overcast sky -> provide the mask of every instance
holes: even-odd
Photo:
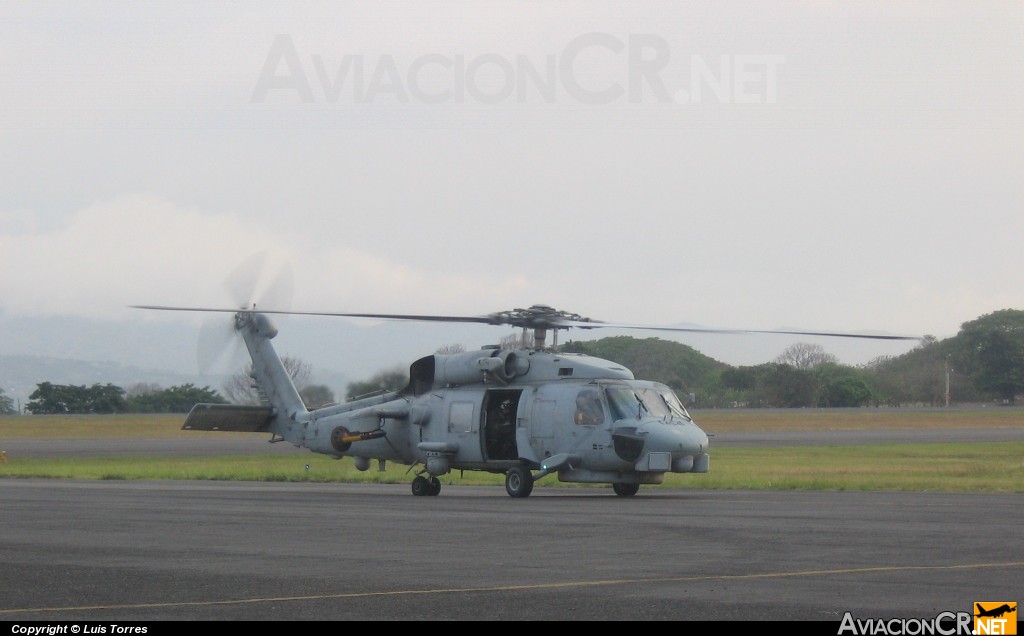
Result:
[[[1024,5],[1018,2],[324,2],[7,2],[0,7],[0,316],[79,316],[111,323],[198,320],[194,315],[145,315],[127,304],[232,305],[240,300],[222,284],[245,257],[265,249],[295,274],[290,309],[365,312],[479,314],[542,303],[606,321],[662,325],[685,323],[721,328],[794,328],[952,337],[963,322],[996,310],[1021,307],[1024,170]],[[759,363],[744,340],[711,353],[733,364]],[[446,343],[424,330],[412,358]],[[860,364],[873,349],[863,346],[842,356]],[[245,300],[267,304],[258,290]]]

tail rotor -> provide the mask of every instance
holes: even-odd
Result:
[[[271,265],[270,251],[264,250],[251,255],[234,268],[224,281],[223,288],[231,303],[241,311],[257,310],[261,307],[278,311],[287,310],[291,305],[294,287],[294,276],[290,267],[286,264]],[[201,324],[197,346],[197,363],[201,375],[228,375],[236,372],[248,362],[244,344],[235,332],[235,321],[233,317],[226,319],[224,315],[213,315]]]

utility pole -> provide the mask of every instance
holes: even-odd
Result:
[[[951,370],[950,361],[950,357],[951,356],[947,355],[945,361],[945,406],[948,408],[950,405],[950,376]]]

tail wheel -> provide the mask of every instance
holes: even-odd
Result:
[[[506,490],[509,496],[516,498],[524,498],[529,496],[532,491],[534,482],[532,474],[527,470],[521,467],[513,467],[506,473],[505,484]]]
[[[624,497],[634,496],[638,492],[640,485],[635,483],[613,483],[612,486],[616,495]]]

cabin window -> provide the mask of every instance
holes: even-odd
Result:
[[[449,432],[456,433],[467,433],[473,431],[473,421],[474,406],[473,402],[463,401],[459,401],[451,403],[449,414]]]
[[[575,422],[580,425],[591,426],[597,426],[604,423],[604,413],[601,401],[600,393],[595,389],[584,389],[577,394],[576,405]]]

